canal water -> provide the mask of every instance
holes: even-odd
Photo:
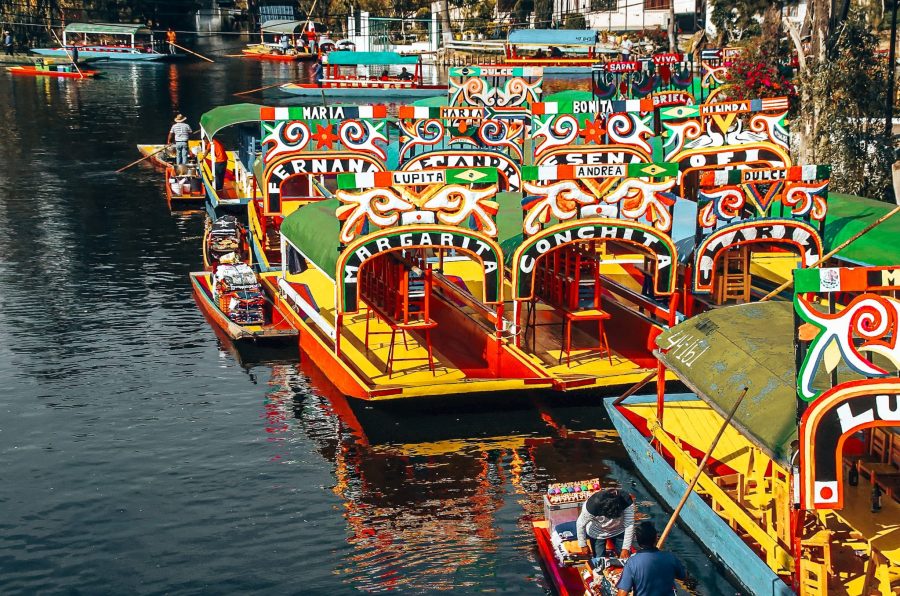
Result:
[[[217,62],[174,65],[102,65],[102,79],[83,81],[0,77],[0,593],[329,593],[542,593],[550,591],[536,556],[530,521],[541,514],[541,492],[549,481],[598,477],[622,484],[637,496],[640,511],[663,527],[668,515],[638,478],[598,400],[588,395],[556,401],[528,395],[461,405],[451,400],[383,406],[351,403],[335,393],[312,363],[298,364],[298,354],[241,352],[217,338],[192,301],[187,273],[201,268],[202,213],[172,213],[165,204],[161,174],[141,165],[119,175],[113,171],[137,158],[135,143],[163,142],[173,116],[181,111],[193,125],[211,107],[241,100],[232,93],[307,76],[308,65],[268,65],[226,57],[239,41],[208,41],[202,46]],[[737,592],[680,527],[667,544],[686,562],[696,594],[730,594]],[[279,93],[246,98],[278,104]]]

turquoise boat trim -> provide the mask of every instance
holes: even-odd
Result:
[[[679,521],[695,538],[708,553],[719,562],[748,593],[758,596],[789,596],[795,594],[781,579],[702,499],[696,492],[692,492],[680,514]],[[671,508],[676,506],[687,487],[687,483],[679,476],[663,457],[650,446],[649,441],[612,405],[616,398],[606,398],[604,405],[623,443],[638,471],[653,492]],[[626,404],[655,403],[655,396],[640,396],[627,399]],[[666,396],[666,401],[691,401],[699,399],[691,394]]]

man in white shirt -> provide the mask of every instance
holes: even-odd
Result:
[[[167,144],[172,144],[174,139],[176,154],[176,165],[187,164],[189,154],[188,147],[189,136],[193,132],[190,126],[186,123],[186,119],[183,115],[179,114],[175,117],[174,123],[169,132]]]
[[[629,39],[627,35],[623,35],[622,40],[620,45],[621,49],[622,57],[623,61],[629,60],[634,43]]]

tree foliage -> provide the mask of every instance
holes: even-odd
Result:
[[[709,18],[719,33],[720,41],[726,43],[734,43],[760,33],[760,24],[758,20],[772,4],[769,0],[715,0]]]
[[[833,190],[877,198],[885,197],[891,186],[890,171],[893,155],[889,140],[884,133],[883,111],[886,98],[887,63],[876,55],[877,37],[871,33],[861,10],[851,10],[846,20],[838,26],[826,59],[814,60],[799,78],[802,102],[800,116],[805,134],[803,154],[812,163],[831,164],[833,168]]]

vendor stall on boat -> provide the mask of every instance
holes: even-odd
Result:
[[[316,98],[366,98],[384,101],[385,96],[400,99],[433,97],[447,94],[447,85],[425,82],[421,56],[404,55],[393,52],[332,51],[322,58],[324,72],[320,81],[309,83],[289,83],[278,87],[283,91],[290,94]]]
[[[274,19],[262,23],[260,27],[260,44],[250,44],[242,50],[243,57],[259,60],[281,62],[290,62],[315,59],[318,55],[318,35],[313,32],[312,37],[308,36],[306,31],[311,22],[283,19]],[[266,35],[271,36],[272,40],[267,42]]]
[[[260,149],[260,106],[255,104],[234,104],[215,108],[203,114],[200,119],[201,139],[196,150],[192,147],[192,153],[202,154],[203,158],[200,162],[200,170],[207,197],[207,209],[214,218],[223,210],[241,213],[252,199],[261,195],[255,172],[255,166]],[[215,165],[216,153],[213,142],[222,143],[220,134],[227,129],[233,130],[228,142],[231,148],[222,145],[225,161],[222,179],[217,179]]]
[[[513,348],[504,336],[502,251],[497,243],[496,171],[478,167],[414,172],[363,172],[347,175],[338,185],[366,190],[337,190],[337,199],[308,204],[286,217],[282,225],[282,271],[263,275],[264,282],[277,292],[277,303],[292,312],[288,316],[301,330],[301,348],[345,395],[366,399],[385,399],[430,395],[492,392],[552,386],[551,380]]]
[[[80,58],[100,58],[138,62],[165,61],[183,57],[185,55],[161,52],[158,43],[154,38],[152,30],[142,25],[130,24],[83,23],[70,23],[64,28],[62,36],[62,47],[32,49],[31,52],[38,55],[68,58],[76,47]]]
[[[678,376],[696,395],[608,400],[605,406],[640,472],[669,505],[675,505],[697,468],[697,458],[710,448],[710,440],[746,389],[747,394],[712,453],[680,518],[747,591],[754,594],[887,594],[897,592],[900,567],[900,533],[896,521],[900,515],[900,441],[897,437],[900,357],[896,346],[897,322],[900,317],[900,269],[893,267],[799,269],[794,272],[794,301],[733,306],[704,313],[668,330],[657,339],[657,356],[665,368]]]
[[[32,65],[7,67],[7,69],[11,74],[19,76],[27,76],[84,79],[85,78],[92,78],[98,75],[99,71],[87,69],[72,63],[70,59],[64,59],[58,60],[37,58]]]

